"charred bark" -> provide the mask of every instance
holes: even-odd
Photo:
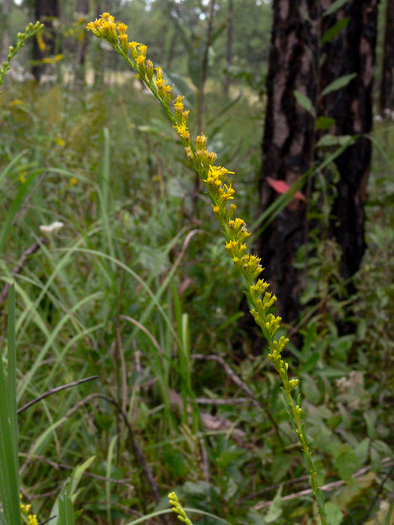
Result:
[[[79,43],[77,53],[76,76],[77,83],[84,84],[85,80],[85,72],[86,54],[87,50],[88,40],[85,27],[86,27],[87,17],[89,13],[89,0],[77,0],[77,12],[81,20],[84,20],[82,30],[80,34]]]
[[[32,68],[32,74],[38,82],[46,66],[39,62],[44,58],[55,54],[57,46],[56,39],[57,34],[56,29],[56,23],[59,17],[59,6],[57,0],[35,0],[35,20],[39,20],[45,26],[39,37],[34,39],[33,50],[33,54],[34,64]]]
[[[313,116],[296,102],[294,91],[298,90],[310,98],[317,114],[336,119],[330,134],[359,136],[355,144],[344,152],[336,161],[340,176],[336,198],[332,208],[333,219],[329,229],[329,237],[336,239],[342,250],[341,271],[344,278],[349,278],[358,270],[365,249],[364,232],[364,208],[371,157],[371,143],[364,135],[372,130],[372,93],[377,21],[377,0],[349,0],[343,9],[335,11],[332,15],[321,16],[333,4],[333,0],[312,1],[273,0],[274,18],[267,86],[268,95],[266,121],[263,144],[263,164],[260,189],[262,209],[268,206],[279,196],[267,185],[267,177],[283,180],[290,185],[311,167],[314,161],[316,136]],[[265,269],[265,276],[278,298],[277,303],[279,314],[289,321],[297,319],[300,312],[299,298],[304,288],[304,275],[293,267],[296,250],[305,243],[309,226],[304,202],[293,200],[260,237],[257,248]],[[328,84],[344,75],[357,74],[349,85],[324,97],[319,95]],[[338,21],[349,17],[348,25],[325,44],[321,45],[321,36]]]
[[[323,46],[322,51],[326,58],[321,70],[321,91],[337,78],[354,73],[358,75],[347,86],[320,99],[320,113],[336,120],[332,132],[336,135],[360,135],[355,144],[348,148],[335,162],[340,174],[340,180],[336,186],[337,194],[331,212],[333,218],[331,222],[329,236],[337,241],[342,249],[341,272],[344,279],[348,279],[359,269],[366,246],[364,236],[366,190],[371,161],[372,149],[371,141],[364,136],[372,131],[372,103],[376,39],[377,33],[377,0],[354,0],[347,3],[345,7],[331,16],[323,18],[323,31],[331,27],[340,19],[349,18],[349,23],[345,30]]]
[[[263,210],[279,196],[267,183],[267,177],[283,180],[290,185],[309,169],[313,160],[315,145],[314,122],[312,115],[298,104],[294,96],[294,91],[298,90],[314,101],[317,95],[317,73],[313,50],[318,46],[316,27],[318,12],[317,3],[313,0],[305,0],[301,2],[294,0],[274,0],[273,7],[274,16],[267,85],[267,93],[268,97],[265,129],[263,141],[263,166],[260,187],[261,203]],[[299,316],[299,297],[304,285],[303,276],[292,267],[298,247],[305,242],[305,231],[306,209],[303,201],[293,200],[271,224],[259,239],[257,250],[262,259],[262,265],[266,268],[264,277],[271,285],[278,298],[277,306],[280,314],[290,321]]]
[[[387,0],[386,17],[386,22],[385,39],[383,53],[383,63],[381,87],[380,98],[380,104],[381,110],[388,108],[392,110],[394,105],[393,84],[394,54],[394,0]]]

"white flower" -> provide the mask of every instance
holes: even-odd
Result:
[[[39,228],[42,233],[46,235],[50,235],[57,232],[62,228],[63,228],[64,224],[63,222],[56,221],[49,225],[43,225],[39,226]]]
[[[374,121],[378,122],[382,121],[382,116],[378,114],[374,116]]]

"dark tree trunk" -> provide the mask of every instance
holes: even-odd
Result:
[[[267,85],[268,95],[266,121],[263,145],[263,165],[260,189],[262,208],[269,206],[278,196],[267,184],[267,177],[283,180],[290,185],[311,167],[315,156],[315,143],[314,118],[296,102],[294,94],[295,89],[308,96],[317,114],[335,118],[335,124],[330,132],[336,135],[356,135],[370,132],[372,121],[372,89],[377,20],[377,0],[349,0],[344,8],[328,16],[321,16],[335,1],[329,0],[313,1],[273,0],[274,18]],[[371,155],[371,142],[365,138],[359,138],[354,146],[345,151],[336,161],[341,177],[337,187],[338,195],[333,205],[332,214],[335,218],[331,223],[329,235],[336,238],[343,252],[341,267],[343,277],[348,278],[358,270],[365,249],[364,232],[364,208]],[[279,314],[289,321],[297,319],[300,312],[299,298],[304,286],[304,275],[293,267],[296,250],[306,241],[308,229],[305,206],[302,201],[294,200],[277,217],[259,239],[258,250],[265,268],[265,277],[278,297],[277,303]],[[319,95],[332,80],[355,72],[358,76],[347,86],[324,97]],[[320,45],[321,35],[337,21],[348,16],[349,25],[324,45]]]
[[[392,110],[394,105],[393,84],[394,54],[394,0],[387,0],[386,17],[386,25],[384,46],[383,53],[383,61],[382,76],[380,98],[380,106],[381,110],[388,108]]]
[[[9,37],[8,28],[9,24],[10,4],[10,0],[3,0],[3,5],[0,9],[0,13],[2,16],[2,20],[0,24],[0,28],[2,32],[1,45],[1,50],[2,52],[0,56],[1,62],[7,60],[9,49]]]
[[[43,45],[39,45],[40,41],[36,38],[34,39],[33,50],[33,58],[36,63],[33,65],[32,72],[35,79],[39,81],[45,67],[44,65],[38,63],[44,58],[55,54],[56,50],[56,35],[55,22],[59,17],[59,8],[57,0],[35,0],[35,20],[38,20],[45,25],[44,29],[41,34]]]
[[[224,87],[225,94],[228,96],[231,82],[231,78],[230,71],[232,63],[232,52],[233,30],[233,23],[234,9],[233,0],[228,0],[228,23],[227,27],[226,50],[226,73]]]
[[[316,21],[319,14],[315,0],[305,0],[301,2],[294,0],[273,0],[273,15],[274,15],[267,84],[267,93],[268,97],[265,129],[263,141],[263,164],[260,188],[262,209],[268,206],[279,196],[266,182],[267,177],[284,180],[289,186],[308,170],[313,160],[315,141],[313,116],[296,102],[293,91],[298,90],[314,101],[317,95],[316,67],[312,52],[317,46]],[[288,321],[297,318],[299,313],[299,297],[303,287],[303,277],[293,266],[295,254],[298,248],[305,240],[305,204],[298,200],[293,200],[260,237],[257,248],[265,268],[264,277],[271,285],[278,298],[277,306],[280,314]],[[311,22],[305,20],[303,14],[307,15]]]
[[[85,27],[86,27],[87,19],[85,24],[84,22],[82,29],[81,38],[79,42],[77,54],[76,75],[76,79],[79,84],[84,84],[85,80],[85,70],[86,54],[88,42],[87,33]],[[89,13],[89,0],[77,0],[77,12],[81,18],[85,18]]]
[[[334,25],[338,20],[349,17],[348,27],[332,40],[323,46],[322,50],[326,58],[321,70],[321,90],[337,78],[354,73],[358,75],[347,86],[320,99],[320,113],[335,119],[334,130],[335,135],[362,135],[372,132],[372,102],[377,24],[377,0],[352,0],[347,3],[344,8],[323,19],[323,31]],[[365,249],[364,229],[366,190],[371,161],[372,147],[371,141],[365,137],[360,137],[355,144],[347,149],[335,162],[340,174],[340,179],[337,185],[337,195],[331,211],[333,218],[330,227],[329,237],[336,239],[342,249],[341,274],[347,280],[359,269]]]

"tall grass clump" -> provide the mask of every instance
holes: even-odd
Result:
[[[182,142],[187,157],[203,182],[212,205],[214,215],[220,224],[225,241],[225,248],[235,267],[241,274],[245,284],[245,291],[250,307],[250,312],[261,329],[268,344],[269,352],[268,357],[281,379],[283,396],[288,409],[289,417],[302,449],[309,474],[312,488],[319,510],[322,524],[327,524],[323,494],[318,485],[316,468],[313,462],[303,419],[300,396],[295,394],[299,382],[297,378],[289,377],[289,365],[283,359],[282,354],[289,340],[285,335],[277,335],[284,332],[281,326],[281,318],[271,312],[277,297],[268,291],[269,284],[261,277],[262,269],[259,258],[247,249],[247,240],[250,235],[243,219],[236,216],[237,207],[234,203],[235,191],[232,186],[231,176],[235,174],[224,167],[215,165],[216,154],[207,148],[207,138],[202,132],[193,142],[188,126],[189,110],[185,109],[183,96],[179,95],[173,100],[173,87],[164,78],[161,66],[154,68],[152,61],[147,58],[147,46],[134,41],[129,42],[125,23],[118,22],[108,13],[103,13],[102,17],[88,24],[87,29],[92,31],[94,35],[109,42],[117,53],[122,56],[135,71],[160,103]],[[180,519],[187,523],[187,517],[179,515]]]

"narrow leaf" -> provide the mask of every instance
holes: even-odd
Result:
[[[317,145],[317,147],[323,147],[342,146],[346,146],[351,145],[355,138],[349,135],[344,135],[338,136],[327,134],[322,137],[319,141]]]
[[[320,116],[316,119],[315,124],[315,129],[320,130],[329,130],[335,123],[335,119],[333,118],[322,116]]]
[[[294,95],[299,105],[313,116],[315,116],[315,110],[312,102],[308,96],[297,90],[294,90]]]
[[[323,44],[327,43],[340,33],[344,28],[346,28],[349,23],[351,17],[347,17],[337,21],[337,22],[324,33],[322,37],[321,42]]]
[[[356,73],[352,73],[352,74],[342,76],[335,80],[331,83],[322,91],[321,96],[323,97],[330,93],[337,91],[348,85],[357,75]]]
[[[14,291],[12,286],[9,293],[9,343],[13,348],[9,349],[8,371],[8,389],[1,351],[0,354],[0,498],[2,503],[5,523],[9,525],[20,525],[19,475],[18,472],[18,449],[16,425],[15,383],[14,375],[16,371],[10,371],[15,365],[13,356],[9,362],[10,356],[14,351],[15,347],[14,342],[14,329],[15,325],[14,318]],[[10,383],[14,390],[12,393],[10,390]]]
[[[323,17],[329,16],[330,15],[334,13],[341,8],[346,4],[348,0],[335,0],[332,5],[323,13]]]

